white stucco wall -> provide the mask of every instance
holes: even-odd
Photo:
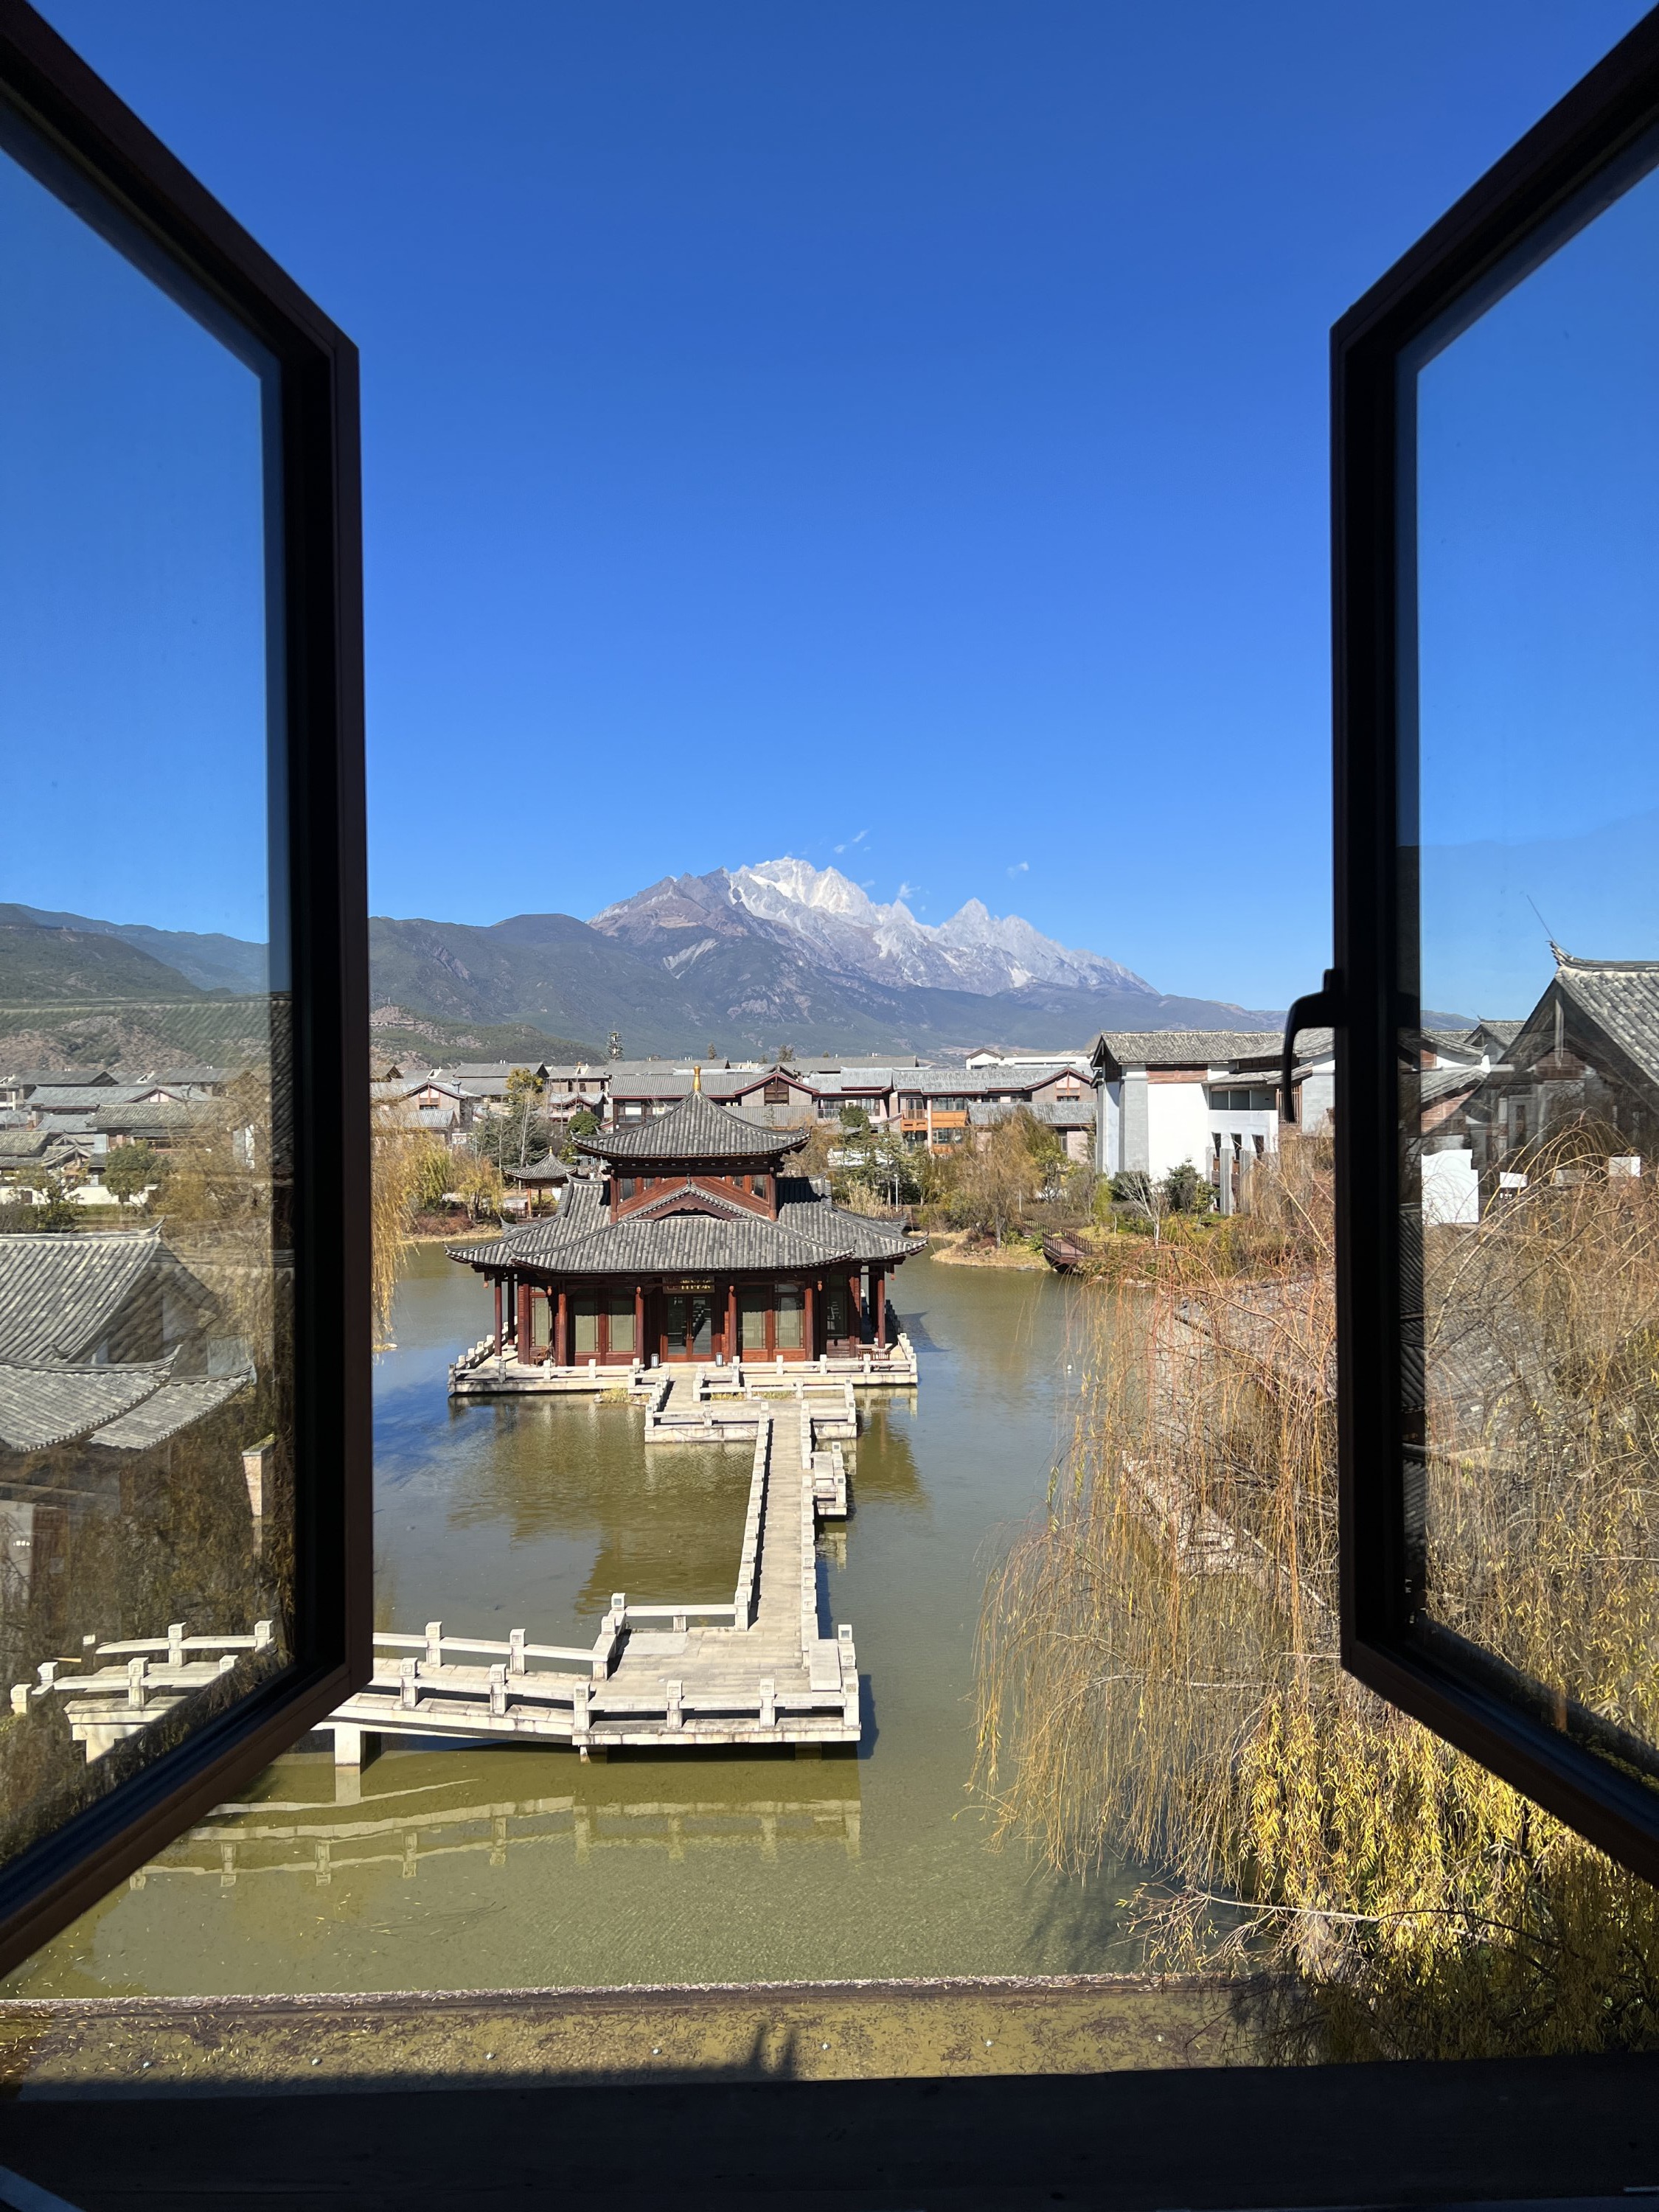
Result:
[[[1334,1062],[1318,1062],[1295,1087],[1299,1125],[1307,1132],[1313,1132],[1334,1109]]]
[[[1470,1150],[1460,1147],[1426,1153],[1421,1158],[1423,1217],[1425,1225],[1475,1224],[1480,1218],[1478,1177]]]
[[[1185,1161],[1206,1174],[1212,1149],[1210,1131],[1210,1110],[1205,1081],[1196,1078],[1191,1080],[1149,1082],[1148,1088],[1148,1168],[1154,1181],[1160,1180]]]
[[[1209,1130],[1212,1140],[1215,1134],[1243,1137],[1242,1152],[1255,1154],[1256,1136],[1261,1137],[1263,1152],[1275,1152],[1278,1143],[1278,1117],[1276,1109],[1218,1109],[1212,1108],[1209,1116]]]
[[[1107,1082],[1097,1085],[1097,1129],[1096,1173],[1109,1176],[1121,1171],[1121,1083]]]

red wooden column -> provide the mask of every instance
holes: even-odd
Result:
[[[738,1294],[736,1283],[734,1279],[728,1282],[726,1306],[726,1350],[728,1364],[734,1363],[740,1358],[738,1346]]]
[[[555,1364],[560,1366],[568,1365],[568,1292],[562,1285],[557,1293],[556,1315],[554,1349]]]
[[[872,1286],[875,1320],[877,1348],[885,1349],[887,1343],[887,1315],[884,1285],[884,1272],[878,1267],[872,1267]]]
[[[528,1362],[532,1349],[532,1335],[530,1322],[530,1303],[532,1293],[529,1285],[520,1278],[515,1284],[515,1337],[517,1358],[521,1364]]]
[[[643,1286],[636,1284],[634,1293],[635,1310],[635,1356],[641,1364],[648,1364],[645,1346],[645,1293]]]
[[[503,1323],[502,1300],[502,1279],[498,1274],[494,1279],[495,1307],[495,1350],[498,1357],[501,1353],[503,1347],[502,1337]]]
[[[817,1358],[817,1286],[810,1281],[803,1285],[804,1299],[803,1349],[805,1358],[809,1361]]]
[[[861,1290],[862,1268],[855,1267],[849,1271],[848,1280],[849,1308],[848,1323],[850,1337],[856,1342],[861,1340],[863,1334],[863,1302]]]

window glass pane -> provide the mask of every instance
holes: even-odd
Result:
[[[583,1359],[597,1356],[599,1348],[598,1334],[598,1300],[592,1297],[579,1297],[571,1301],[572,1356],[576,1359]]]
[[[768,1315],[770,1302],[766,1291],[744,1290],[739,1296],[740,1348],[745,1352],[762,1353],[766,1350]]]
[[[206,307],[163,290],[0,150],[0,659],[5,694],[6,790],[0,820],[0,1651],[11,1712],[0,1737],[0,1856],[9,1856],[285,1664],[293,1606],[289,1323],[287,958],[270,856],[282,829],[268,736],[276,582],[266,484],[274,458],[275,371],[240,341],[232,351]]]
[[[632,1297],[610,1299],[608,1310],[608,1328],[609,1350],[611,1354],[632,1354],[635,1349],[635,1315]]]
[[[1651,1354],[1659,1322],[1659,873],[1652,864],[1659,805],[1659,179],[1650,174],[1563,244],[1417,368],[1415,483],[1421,817],[1405,880],[1420,866],[1422,1029],[1401,1038],[1401,1114],[1408,1252],[1407,1413],[1420,1628],[1468,1638],[1515,1669],[1514,1694],[1635,1770],[1658,1776],[1659,1443]]]
[[[775,1344],[779,1350],[799,1350],[803,1345],[803,1293],[798,1286],[779,1285],[776,1297]]]
[[[672,1355],[684,1355],[687,1350],[689,1300],[684,1294],[670,1293],[664,1299],[665,1349]]]

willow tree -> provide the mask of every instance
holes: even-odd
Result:
[[[1338,1654],[1331,1174],[1313,1142],[1292,1143],[1207,1275],[1160,1291],[1097,1290],[1087,1321],[1088,1383],[1073,1438],[1042,1514],[1018,1535],[988,1584],[978,1647],[979,1785],[1000,1841],[1023,1838],[1057,1867],[1086,1872],[1110,1849],[1152,1869],[1138,1894],[1139,1925],[1157,1964],[1251,1971],[1265,2029],[1304,2055],[1449,2057],[1659,2045],[1659,1895],[1341,1671]],[[1570,1138],[1537,1158],[1527,1200],[1473,1229],[1431,1230],[1425,1258],[1431,1373],[1462,1374],[1448,1332],[1478,1332],[1492,1380],[1437,1468],[1430,1571],[1455,1626],[1652,1740],[1659,1734],[1659,1201],[1650,1183],[1555,1172]]]

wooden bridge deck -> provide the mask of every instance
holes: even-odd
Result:
[[[434,1622],[419,1636],[378,1635],[373,1681],[331,1717],[337,1764],[357,1765],[365,1733],[571,1742],[586,1757],[614,1747],[856,1744],[862,1727],[857,1663],[850,1626],[825,1636],[818,1618],[815,1537],[817,1521],[846,1516],[848,1494],[842,1439],[856,1432],[856,1409],[845,1385],[794,1392],[780,1406],[750,1398],[720,1407],[717,1432],[728,1439],[742,1429],[754,1435],[750,1497],[735,1590],[731,1600],[640,1605],[617,1593],[592,1647],[534,1646],[518,1631],[503,1644],[449,1637]],[[663,1384],[647,1415],[662,1425],[660,1440],[706,1440],[710,1433],[693,1378],[677,1376]]]
[[[823,1633],[817,1610],[817,1524],[845,1518],[849,1507],[843,1443],[857,1435],[857,1407],[849,1378],[767,1370],[738,1391],[728,1371],[654,1370],[646,1411],[647,1443],[753,1441],[750,1492],[735,1586],[729,1598],[642,1605],[617,1592],[591,1647],[534,1644],[518,1628],[503,1643],[447,1635],[438,1620],[416,1633],[377,1632],[371,1682],[330,1716],[337,1765],[360,1766],[364,1735],[489,1741],[527,1739],[571,1744],[586,1759],[611,1748],[854,1745],[862,1733],[859,1674],[850,1626]],[[33,1698],[65,1695],[75,1736],[93,1759],[271,1640],[271,1625],[261,1622],[252,1637],[192,1638],[173,1623],[164,1638],[88,1646],[84,1665],[54,1660],[11,1692],[15,1711]]]

